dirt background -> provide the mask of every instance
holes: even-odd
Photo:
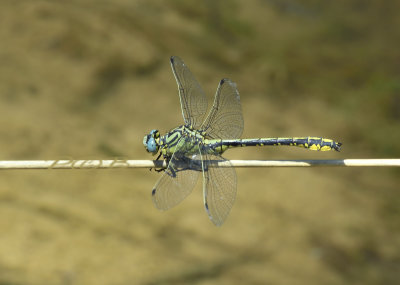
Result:
[[[56,1],[0,0],[0,159],[111,159],[115,157],[134,159],[151,159],[142,146],[142,137],[155,127],[164,132],[182,123],[176,84],[169,65],[169,56],[176,55],[182,57],[204,88],[211,101],[219,80],[225,76],[234,80],[239,88],[245,121],[244,137],[305,136],[322,136],[343,142],[343,152],[323,153],[288,147],[252,148],[232,150],[225,154],[229,159],[307,159],[386,158],[400,157],[400,22],[398,1],[274,1],[184,1],[82,0]],[[200,184],[182,204],[167,212],[160,212],[154,208],[151,199],[151,189],[160,174],[146,170],[45,170],[0,172],[0,285],[38,284],[385,284],[400,284],[400,171],[393,168],[337,168],[277,169],[238,169],[238,196],[230,216],[220,229],[209,221],[203,208]]]

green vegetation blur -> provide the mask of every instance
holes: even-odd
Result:
[[[334,139],[343,143],[342,151],[325,153],[287,147],[243,148],[227,151],[228,159],[304,159],[395,158],[400,156],[400,32],[399,1],[315,1],[265,0],[193,1],[86,0],[56,1],[1,0],[0,8],[0,159],[152,159],[142,145],[143,136],[153,129],[159,129],[162,133],[182,123],[177,87],[169,65],[169,57],[174,54],[182,58],[202,85],[211,104],[219,79],[227,77],[236,82],[240,93],[245,123],[244,138],[262,137],[317,136]],[[291,169],[266,168],[262,169],[238,169],[238,197],[230,215],[222,228],[216,228],[209,220],[204,210],[200,183],[191,195],[177,207],[167,212],[160,212],[153,207],[150,190],[161,174],[145,169],[0,171],[0,285],[45,284],[390,284],[400,284],[400,172],[394,168],[325,168]]]

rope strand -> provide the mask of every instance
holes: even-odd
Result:
[[[100,169],[127,168],[166,168],[166,162],[161,160],[131,160],[115,159],[113,160],[18,160],[0,161],[0,170],[15,169]],[[214,161],[210,164],[219,167],[228,167],[231,165],[235,167],[318,167],[325,166],[348,167],[400,167],[400,159],[344,159],[342,160],[231,160],[228,162],[218,161]]]

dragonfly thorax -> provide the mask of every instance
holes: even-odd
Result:
[[[187,146],[185,148],[188,153],[195,152],[193,153],[198,153],[198,146],[204,142],[204,132],[199,131],[190,126],[182,125],[171,130],[165,134],[160,137],[158,142],[162,153],[165,158],[171,157],[175,151],[177,147],[181,147],[183,145]]]

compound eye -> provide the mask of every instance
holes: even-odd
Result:
[[[147,147],[148,152],[155,153],[158,151],[158,147],[156,143],[154,138],[152,137],[150,137],[147,142],[146,149]]]

